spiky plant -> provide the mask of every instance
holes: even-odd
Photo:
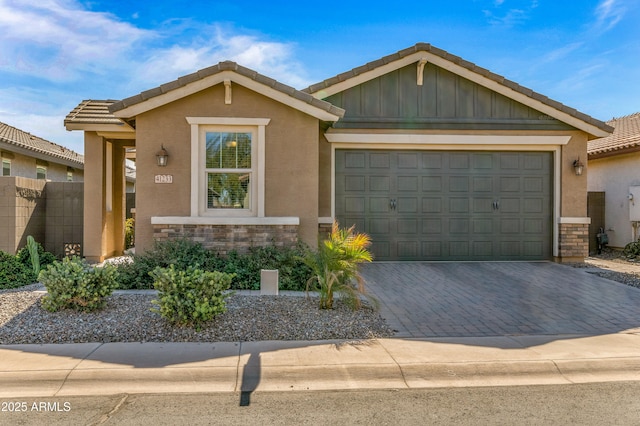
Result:
[[[303,261],[313,270],[313,277],[307,281],[307,291],[312,290],[318,291],[320,295],[320,309],[333,309],[334,293],[339,294],[342,301],[354,309],[360,308],[361,303],[360,296],[365,296],[377,307],[377,301],[366,293],[364,280],[357,269],[360,263],[372,261],[372,256],[368,249],[371,243],[370,238],[367,234],[355,232],[355,226],[342,230],[335,221],[328,239],[322,242],[316,252],[309,252]]]

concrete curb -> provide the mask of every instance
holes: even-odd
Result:
[[[0,345],[0,398],[47,397],[78,395],[104,395],[131,393],[237,392],[356,389],[383,389],[560,384],[640,380],[640,335],[619,333],[599,336],[510,336],[479,338],[403,339],[382,339],[362,341],[284,341],[213,343],[106,343],[47,345]]]

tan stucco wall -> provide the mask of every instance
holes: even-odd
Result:
[[[37,175],[36,170],[36,158],[23,155],[19,153],[5,151],[5,156],[11,161],[11,176],[18,176],[36,179]],[[54,161],[48,159],[47,173],[46,180],[53,181],[67,181],[67,166],[62,164],[55,163]],[[83,181],[83,169],[79,168],[73,168],[73,182]]]
[[[226,105],[224,101],[224,85],[220,84],[137,116],[136,121],[136,156],[137,168],[136,191],[136,250],[141,252],[150,247],[153,241],[153,229],[150,221],[152,216],[190,216],[191,207],[191,128],[185,117],[229,117],[270,118],[270,123],[266,126],[265,165],[265,216],[294,216],[300,218],[299,236],[305,242],[315,245],[317,232],[318,192],[318,120],[310,116],[234,83],[232,87],[232,104]],[[157,166],[155,156],[162,144],[169,153],[168,166],[161,168]],[[173,177],[173,184],[154,184],[154,176],[158,174],[167,174]]]
[[[573,163],[578,157],[583,164],[587,165],[587,137],[586,133],[580,132],[571,132],[571,139],[568,144],[562,147],[561,156],[561,206],[559,214],[563,217],[587,217],[587,175],[588,171],[586,166],[581,176],[576,176]]]
[[[630,153],[628,154],[620,155],[592,160],[588,161],[588,191],[605,191],[605,225],[609,240],[609,246],[621,248],[634,240],[634,234],[632,224],[630,220],[630,214],[629,186],[640,186],[640,153]],[[640,204],[640,200],[634,200],[635,204]]]

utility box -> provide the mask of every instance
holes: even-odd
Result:
[[[260,291],[260,295],[279,295],[279,270],[268,270],[262,269],[261,272]]]
[[[629,220],[633,222],[640,221],[640,186],[630,186],[629,189]]]

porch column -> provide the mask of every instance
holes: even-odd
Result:
[[[83,245],[82,249],[84,257],[90,262],[100,262],[104,260],[104,255],[102,247],[105,219],[105,204],[104,206],[105,177],[104,168],[105,154],[104,140],[94,132],[85,131],[84,136],[84,156],[85,160],[84,173],[84,194]]]

